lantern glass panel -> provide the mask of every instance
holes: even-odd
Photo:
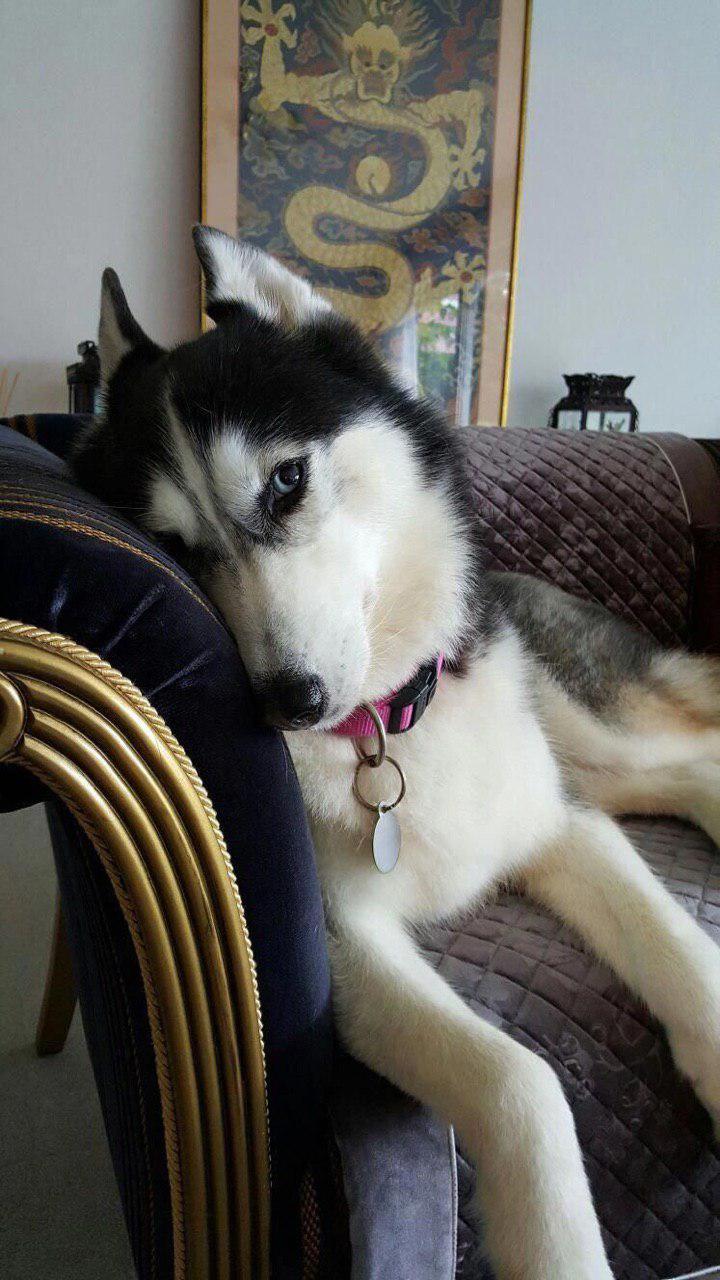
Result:
[[[631,429],[631,417],[630,413],[625,411],[612,410],[603,413],[602,430],[606,431],[621,432],[629,432]]]
[[[559,410],[557,425],[560,430],[580,430],[582,425],[582,413],[578,410],[566,410]]]

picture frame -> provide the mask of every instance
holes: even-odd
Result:
[[[377,341],[408,383],[437,399],[456,425],[506,424],[519,234],[525,114],[532,0],[277,0],[203,0],[202,220],[271,252],[307,278]]]

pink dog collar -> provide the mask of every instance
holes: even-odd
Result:
[[[388,734],[399,734],[405,732],[417,723],[434,697],[438,680],[444,665],[444,654],[439,654],[437,658],[423,665],[411,681],[387,698],[373,704]],[[341,723],[329,730],[334,735],[358,738],[375,736],[377,731],[369,714],[361,708],[357,708]]]

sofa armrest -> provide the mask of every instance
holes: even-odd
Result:
[[[720,653],[720,450],[716,441],[703,442],[676,435],[657,437],[658,447],[664,452],[674,470],[683,496],[692,533],[694,560],[694,573],[691,606],[691,638],[693,647],[705,652]]]
[[[461,433],[489,569],[511,569],[544,578],[576,595],[594,600],[648,631],[660,642],[720,652],[720,472],[700,443],[673,435],[623,435],[495,428]]]
[[[112,966],[123,922],[138,921],[136,970],[121,973],[113,1002],[133,1010],[142,1000],[145,950],[160,997],[146,1000],[152,1030],[168,1038],[171,1005],[198,1051],[161,1054],[161,1039],[152,1038],[162,1095],[164,1081],[187,1117],[200,1118],[202,1143],[188,1126],[167,1148],[168,1159],[196,1189],[183,1185],[172,1210],[176,1268],[181,1268],[178,1204],[185,1214],[185,1250],[195,1250],[189,1275],[218,1275],[211,1258],[222,1234],[233,1252],[232,1274],[265,1277],[269,1199],[265,1085],[273,1169],[273,1206],[279,1254],[299,1253],[298,1183],[324,1119],[332,1062],[329,977],[320,897],[311,842],[297,782],[281,736],[258,726],[238,650],[217,614],[185,573],[146,536],[75,485],[63,464],[32,441],[0,426],[0,619],[0,663],[2,756],[34,772],[77,816],[116,890],[120,921],[101,910],[94,922],[75,912],[76,931],[86,929],[82,944],[96,951],[108,931],[113,942],[102,963]],[[243,939],[240,902],[253,950],[246,955],[246,977],[256,965],[260,1010],[248,991],[233,985],[233,964]],[[127,1036],[117,1036],[118,1053],[126,1053],[145,1031],[131,1016]],[[146,925],[152,911],[159,931],[175,929],[174,940],[150,944]],[[263,1033],[266,1071],[248,1059],[247,1045]],[[235,1126],[210,1122],[227,1103]],[[78,841],[67,840],[67,856],[86,857]],[[166,966],[178,965],[173,991],[166,984]],[[87,903],[102,891],[92,877]],[[115,981],[107,969],[99,985]],[[115,1086],[107,1076],[106,1101]]]

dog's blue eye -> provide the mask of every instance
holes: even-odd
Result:
[[[279,465],[271,476],[271,485],[275,494],[280,497],[284,497],[294,492],[302,482],[303,476],[302,464],[295,461],[289,461]]]

